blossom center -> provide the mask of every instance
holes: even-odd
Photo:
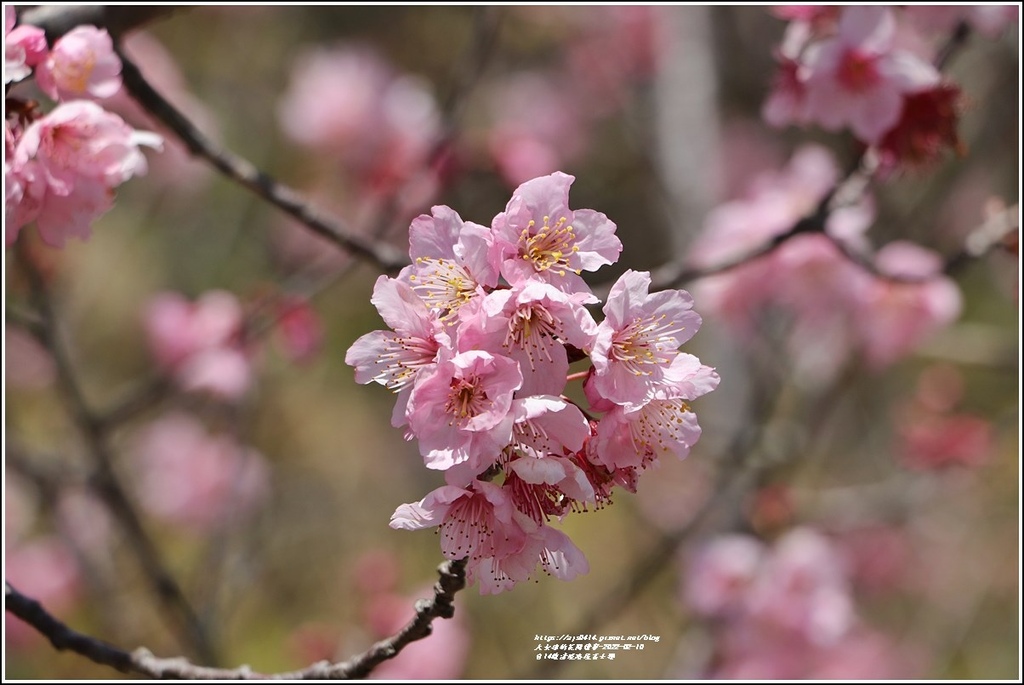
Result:
[[[468,302],[476,292],[476,281],[464,267],[450,260],[420,257],[415,260],[420,269],[418,273],[410,276],[411,286],[426,304],[429,308],[441,311],[440,320],[446,321],[456,314],[459,308]]]
[[[528,303],[517,307],[509,320],[508,329],[504,343],[504,347],[512,347],[524,350],[527,354],[533,369],[534,352],[537,351],[551,361],[549,346],[545,342],[545,338],[553,338],[556,332],[557,320],[544,306],[534,303]]]
[[[856,50],[849,50],[842,56],[837,73],[837,79],[846,89],[856,92],[862,92],[869,89],[880,81],[880,76],[876,64],[876,58],[871,55],[862,53]]]
[[[95,66],[96,56],[90,52],[82,60],[71,60],[61,63],[55,74],[55,79],[62,89],[77,93],[84,93]]]
[[[690,411],[689,404],[680,398],[670,400],[656,400],[649,403],[641,409],[636,420],[630,423],[630,432],[634,448],[641,455],[656,451],[664,451],[675,445],[686,442],[683,431],[684,425],[683,413]]]
[[[488,399],[486,392],[482,391],[474,380],[454,378],[451,382],[448,398],[444,410],[452,417],[452,423],[458,422],[463,423],[483,412],[492,404]]]
[[[573,227],[563,216],[551,225],[549,216],[543,216],[543,226],[537,227],[535,221],[531,219],[520,234],[520,256],[533,263],[535,270],[539,272],[549,270],[564,276],[567,269],[579,273],[580,269],[574,269],[569,266],[568,257],[580,250],[576,243],[577,237]]]
[[[383,380],[386,387],[393,391],[400,390],[411,383],[420,369],[434,363],[438,348],[436,340],[413,337],[406,338],[394,336],[385,341],[385,350],[374,363],[383,366],[376,378]]]
[[[611,347],[611,358],[627,367],[635,376],[647,376],[653,373],[653,367],[669,364],[678,345],[674,336],[680,329],[674,329],[674,321],[666,321],[666,314],[644,318],[638,318],[615,335]]]

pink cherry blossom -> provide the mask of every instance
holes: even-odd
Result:
[[[568,204],[569,189],[575,178],[560,171],[550,175],[533,179],[518,187],[506,207],[492,222],[495,241],[503,257],[501,273],[512,285],[530,279],[541,279],[569,293],[589,290],[579,274],[583,271],[593,271],[617,260],[623,246],[615,234],[615,225],[602,213],[587,209],[570,210]]]
[[[462,327],[459,334],[459,349],[482,349],[507,356],[517,361],[524,377],[521,395],[544,394],[561,394],[569,365],[565,344],[584,350],[591,347],[597,326],[584,304],[596,301],[593,297],[582,293],[566,294],[546,282],[528,280],[511,289],[494,290],[483,299],[478,310]]]
[[[198,421],[184,414],[174,413],[163,417],[146,426],[137,437],[132,450],[134,482],[139,494],[139,501],[149,514],[165,522],[199,532],[227,525],[251,514],[269,496],[270,472],[264,457],[254,450],[240,445],[227,436],[211,436]]]
[[[762,621],[768,621],[779,628],[793,632],[816,644],[834,644],[850,629],[854,621],[854,612],[845,562],[837,547],[820,533],[809,528],[799,528],[790,531],[777,541],[751,586],[748,599],[751,615]]]
[[[144,313],[144,326],[150,346],[157,363],[173,376],[180,385],[188,390],[207,391],[229,400],[240,398],[250,387],[252,380],[252,370],[247,352],[243,348],[241,338],[243,315],[241,305],[235,296],[225,291],[209,291],[192,304],[179,294],[167,292],[158,294],[148,305]]]
[[[47,610],[60,614],[68,611],[79,599],[82,584],[81,571],[72,550],[57,537],[47,536],[31,539],[5,549],[4,562],[5,579],[21,592],[42,603]],[[7,647],[26,648],[36,644],[41,637],[38,632],[8,612],[5,617],[5,637]]]
[[[695,554],[689,563],[682,594],[685,604],[701,614],[708,616],[728,616],[744,609],[746,598],[767,553],[764,545],[751,536],[738,534],[719,536],[704,544]]]
[[[585,503],[595,503],[595,492],[586,475],[576,464],[566,458],[548,455],[539,457],[527,456],[517,457],[506,464],[506,478],[502,487],[507,492],[517,510],[533,519],[538,524],[544,523],[551,516],[562,517],[570,511],[582,510]]]
[[[807,53],[807,116],[829,130],[836,130],[847,124],[859,139],[870,144],[876,143],[899,119],[905,94],[933,86],[939,79],[937,71],[926,62],[908,52],[892,49],[892,43],[896,25],[892,9],[881,6],[850,6],[844,8],[839,20],[837,35],[813,46]]]
[[[80,98],[108,98],[121,89],[121,60],[114,51],[111,38],[106,30],[87,25],[76,27],[58,39],[44,61],[39,64],[36,70],[36,78],[40,88],[54,100],[70,100]]]
[[[481,470],[493,463],[512,438],[513,415],[511,411],[513,394],[522,385],[522,374],[515,360],[481,351],[468,351],[439,362],[429,375],[417,380],[408,401],[407,416],[411,433],[418,439],[420,451],[428,468],[443,470],[464,462]]]
[[[433,368],[438,359],[439,350],[450,346],[450,340],[437,317],[407,283],[381,275],[376,282],[371,300],[386,323],[392,327],[394,331],[376,331],[366,334],[355,341],[346,353],[345,362],[356,369],[356,381],[361,384],[376,382],[396,391],[410,387],[418,374],[425,369]]]
[[[117,116],[88,101],[75,101],[60,105],[48,114],[32,122],[19,136],[8,127],[6,143],[14,148],[5,165],[5,181],[10,183],[7,190],[8,200],[17,203],[14,207],[8,206],[6,212],[13,225],[8,225],[7,242],[13,242],[19,228],[35,220],[41,236],[51,246],[61,247],[70,235],[85,239],[91,234],[91,223],[113,205],[113,188],[135,175],[145,174],[148,165],[138,145],[161,146],[159,137],[132,129]]]
[[[399,506],[391,517],[390,527],[396,529],[415,530],[436,526],[440,527],[442,553],[449,559],[469,558],[473,560],[491,557],[503,558],[522,547],[525,533],[514,519],[514,506],[499,486],[483,481],[475,481],[466,488],[446,485],[436,489],[419,502]]]
[[[909,242],[897,241],[883,247],[877,254],[876,263],[881,271],[889,276],[928,279],[920,283],[902,283],[875,278],[858,293],[857,329],[865,359],[873,368],[883,368],[911,352],[931,335],[953,322],[960,315],[962,300],[959,288],[952,280],[941,274],[942,264],[937,254]]]
[[[431,215],[421,215],[412,221],[409,231],[411,265],[402,271],[398,278],[408,282],[430,308],[437,311],[442,320],[449,321],[459,314],[461,308],[484,294],[483,287],[494,287],[498,281],[498,267],[490,231],[486,227],[470,222],[464,222],[456,212],[447,206],[433,206]]]
[[[279,118],[285,131],[293,140],[315,149],[326,149],[336,154],[347,169],[373,189],[392,188],[409,177],[410,170],[419,168],[441,128],[437,105],[427,86],[417,78],[398,74],[379,54],[365,46],[339,45],[332,48],[315,49],[302,54],[295,62],[290,86],[278,109]]]
[[[701,317],[692,310],[693,301],[689,294],[681,290],[669,290],[648,294],[651,281],[650,273],[628,270],[613,284],[604,308],[605,319],[598,327],[591,356],[594,370],[589,382],[600,396],[617,404],[637,407],[653,399],[656,393],[679,380],[670,371],[683,369],[672,365],[678,354],[678,347],[692,337],[701,326]]]
[[[467,566],[467,577],[470,582],[479,581],[480,594],[496,594],[513,589],[517,583],[525,582],[534,576],[539,561],[543,572],[567,581],[589,572],[589,564],[583,554],[565,533],[543,524],[539,525],[527,516],[517,511],[516,518],[526,535],[518,549],[506,555],[472,559]]]
[[[616,406],[601,419],[597,429],[595,454],[602,464],[611,469],[626,468],[643,469],[663,456],[673,455],[679,458],[685,458],[702,433],[696,417],[687,401],[711,391],[718,385],[719,378],[712,368],[701,365],[695,356],[679,353],[668,376],[673,379],[673,385],[659,391],[645,404],[633,406]]]
[[[4,41],[5,53],[4,76],[5,85],[23,80],[31,74],[33,68],[46,59],[48,48],[43,30],[37,27],[28,25],[15,26],[17,22],[16,9],[11,5],[6,5],[4,9],[5,13],[5,22]]]

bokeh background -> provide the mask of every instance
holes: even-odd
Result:
[[[700,678],[711,666],[716,629],[686,605],[681,589],[695,549],[719,532],[740,531],[771,541],[798,524],[822,531],[846,561],[859,619],[894,646],[892,673],[929,678],[1019,677],[1019,266],[1016,254],[998,250],[953,274],[963,297],[962,315],[899,360],[878,369],[847,359],[833,376],[806,378],[785,343],[786,318],[769,315],[743,340],[695,301],[706,324],[686,349],[720,372],[721,388],[693,404],[705,433],[689,458],[642,478],[638,494],[618,492],[611,507],[568,517],[563,528],[590,559],[590,573],[567,584],[546,576],[499,596],[480,596],[474,586],[457,595],[457,617],[420,646],[421,654],[391,677],[494,678]],[[715,206],[742,195],[759,174],[779,171],[802,144],[820,144],[843,168],[860,152],[850,137],[810,128],[772,129],[759,116],[776,68],[772,57],[786,24],[766,7],[268,7],[185,7],[127,37],[126,49],[148,78],[207,133],[362,233],[404,249],[408,221],[434,204],[448,204],[466,218],[488,225],[520,181],[559,169],[576,176],[570,206],[604,211],[617,225],[624,247],[620,262],[590,276],[592,285],[608,284],[626,268],[648,270],[686,255]],[[255,382],[240,401],[228,403],[197,393],[165,391],[110,434],[114,463],[144,515],[143,523],[209,630],[222,664],[275,671],[353,655],[411,615],[414,597],[426,595],[442,559],[436,535],[390,530],[389,514],[442,483],[389,422],[394,397],[382,387],[357,385],[343,355],[355,338],[384,326],[368,300],[378,272],[316,237],[168,141],[164,155],[150,154],[151,172],[120,187],[116,207],[96,223],[92,238],[57,251],[32,245],[44,269],[70,359],[91,406],[112,407],[160,377],[143,323],[148,303],[167,290],[193,300],[212,290],[230,290],[263,325],[249,343]],[[143,644],[159,655],[189,654],[152,595],[131,547],[83,482],[89,456],[56,387],[53,359],[9,318],[6,330],[5,430],[9,460],[5,472],[5,574],[74,627],[130,649]],[[1019,33],[1015,22],[995,38],[971,33],[947,69],[964,90],[963,153],[872,186],[876,215],[868,233],[874,245],[907,238],[948,256],[996,205],[1019,202]],[[8,616],[5,667],[7,678],[110,678],[115,672],[57,652]],[[660,641],[610,662],[537,662],[536,634],[660,635]],[[210,435],[248,447],[265,470],[250,492],[219,485],[200,460],[180,454]],[[920,446],[908,446],[911,423],[924,412],[970,419]],[[205,517],[201,495],[170,514],[154,504],[162,492],[194,488],[226,506]],[[28,307],[28,286],[9,248],[5,259],[7,308]],[[297,296],[309,306],[286,326],[271,325],[283,296]],[[724,491],[718,474],[739,464],[758,464],[748,481]],[[146,480],[147,450],[165,449],[165,471]],[[690,531],[691,518],[713,500],[714,513]]]

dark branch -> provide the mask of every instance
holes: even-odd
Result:
[[[329,240],[339,247],[389,272],[396,272],[408,263],[407,257],[400,251],[385,244],[377,243],[360,236],[316,211],[300,193],[282,184],[247,160],[219,146],[207,137],[178,110],[150,85],[138,68],[121,49],[117,49],[122,63],[123,86],[145,109],[166,126],[183,142],[191,153],[206,160],[222,174],[288,214],[319,235]]]
[[[96,663],[113,667],[121,672],[161,679],[206,680],[239,680],[262,679],[287,680],[346,679],[363,678],[381,663],[398,655],[405,646],[431,635],[433,619],[454,616],[454,595],[466,586],[465,560],[444,562],[438,569],[439,581],[435,584],[433,598],[419,600],[416,604],[416,615],[399,633],[374,645],[364,653],[341,663],[319,662],[299,671],[271,674],[257,673],[245,665],[232,669],[213,668],[194,664],[183,658],[159,658],[143,647],[129,652],[98,639],[75,631],[50,615],[40,603],[20,593],[8,583],[5,588],[5,609],[30,625],[49,640],[56,650],[74,652]]]

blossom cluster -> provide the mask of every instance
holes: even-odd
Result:
[[[41,28],[19,25],[14,7],[5,7],[5,88],[34,75],[37,87],[58,104],[44,115],[33,101],[8,96],[5,123],[5,212],[7,245],[13,244],[24,226],[34,221],[44,243],[60,248],[70,236],[88,238],[93,221],[113,206],[113,189],[134,176],[146,173],[147,164],[139,146],[162,147],[161,138],[151,133],[137,131],[93,100],[109,98],[121,89],[121,65],[107,31],[91,26],[77,26],[49,47]]]
[[[945,150],[962,148],[955,129],[960,112],[961,92],[959,86],[943,77],[924,55],[930,33],[938,24],[952,29],[959,20],[991,36],[1016,17],[1016,7],[986,8],[959,7],[898,9],[881,6],[802,6],[780,8],[776,13],[791,21],[777,53],[779,69],[773,89],[763,107],[763,117],[774,126],[817,124],[832,132],[848,127],[863,144],[876,147],[883,163],[891,165],[928,162]]]
[[[360,383],[378,382],[399,394],[391,423],[417,442],[425,467],[444,472],[446,483],[419,501],[398,507],[390,526],[410,530],[440,525],[442,553],[449,559],[467,558],[470,578],[479,580],[482,593],[499,593],[533,576],[539,561],[546,572],[566,580],[589,570],[585,557],[564,533],[548,525],[551,519],[606,504],[615,484],[634,492],[638,476],[664,455],[686,456],[701,432],[689,402],[718,386],[716,371],[678,348],[695,334],[701,323],[689,294],[681,289],[650,293],[650,274],[627,270],[612,287],[603,309],[605,319],[598,324],[586,307],[599,302],[580,274],[616,262],[622,247],[614,223],[599,211],[569,208],[568,195],[574,177],[558,172],[524,182],[488,227],[463,219],[450,207],[438,206],[413,221],[409,230],[411,264],[396,277],[379,277],[371,300],[391,329],[371,332],[356,340],[345,356]],[[569,379],[583,379],[584,406],[564,396]],[[570,363],[590,358],[589,369],[569,376]]]
[[[809,526],[790,530],[769,545],[747,534],[728,534],[709,541],[688,558],[681,594],[684,604],[694,612],[714,622],[715,654],[708,677],[716,679],[828,679],[837,678],[880,679],[912,677],[922,667],[921,655],[863,623],[857,614],[853,594],[853,559],[833,540]]]

